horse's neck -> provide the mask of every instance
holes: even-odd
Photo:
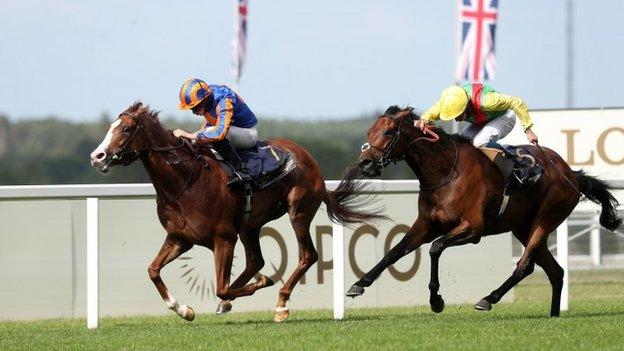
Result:
[[[425,140],[419,141],[411,146],[406,155],[406,162],[414,172],[423,186],[431,187],[443,183],[453,169],[458,145],[453,145],[454,142],[447,136],[441,136],[437,142],[430,142]],[[410,139],[415,140],[416,136]]]
[[[194,172],[193,178],[201,171],[201,167],[194,158],[192,153],[185,145],[179,148],[169,151],[149,152],[141,158],[143,164],[157,192],[163,192],[168,200],[173,200],[173,197],[182,192],[190,175]],[[147,130],[147,139],[150,145],[146,148],[151,148],[174,147],[180,145],[181,141],[173,136],[172,134],[161,127],[159,128],[155,127]]]

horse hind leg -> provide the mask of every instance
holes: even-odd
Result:
[[[558,317],[560,313],[560,303],[563,284],[564,270],[558,263],[548,249],[545,243],[539,246],[535,251],[534,256],[535,263],[542,267],[547,275],[552,287],[552,296],[550,317]]]
[[[260,227],[240,235],[241,241],[245,249],[246,262],[246,266],[244,270],[234,282],[230,285],[230,289],[238,289],[243,288],[255,275],[257,280],[256,285],[262,288],[274,285],[273,279],[258,273],[264,266],[265,262],[263,258],[259,242]],[[216,314],[219,315],[224,314],[232,310],[232,305],[230,300],[222,300],[217,307]]]
[[[556,229],[559,224],[564,220],[567,215],[562,212],[550,213],[546,215],[542,211],[532,223],[531,229],[526,237],[519,237],[514,231],[514,235],[520,239],[525,246],[523,254],[517,263],[516,268],[510,277],[498,288],[478,302],[474,307],[475,309],[488,311],[492,309],[492,305],[499,302],[505,294],[526,277],[533,272],[536,257],[534,257],[536,252],[542,250],[541,247],[545,245],[547,235]],[[544,203],[549,203],[546,199]]]
[[[294,199],[289,199],[291,203],[289,209],[289,217],[295,233],[299,249],[298,264],[294,271],[280,290],[278,300],[275,310],[274,321],[278,323],[283,322],[289,315],[290,309],[286,307],[286,303],[289,299],[294,288],[306,272],[318,259],[318,255],[312,241],[309,228],[312,220],[320,204],[321,200],[307,199],[301,195]],[[297,193],[290,193],[292,198]]]
[[[180,305],[176,300],[169,292],[160,275],[160,272],[163,267],[190,249],[193,245],[183,241],[176,239],[171,235],[168,235],[165,240],[159,252],[148,268],[148,273],[150,278],[169,309],[170,309],[187,321],[192,321],[195,317],[195,312],[190,306],[184,305]]]

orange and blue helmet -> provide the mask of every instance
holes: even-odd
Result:
[[[185,110],[191,109],[197,105],[203,100],[208,97],[212,94],[212,90],[209,85],[200,79],[192,78],[184,82],[181,88],[179,95],[180,102],[179,107],[180,109]]]

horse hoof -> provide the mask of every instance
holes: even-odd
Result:
[[[275,283],[271,278],[263,275],[261,278],[263,281],[263,287],[269,287],[274,285]]]
[[[363,294],[365,290],[363,287],[356,285],[352,285],[352,287],[347,291],[346,296],[354,298]]]
[[[274,318],[274,322],[279,323],[280,323],[287,319],[289,315],[289,309],[284,307],[285,308],[276,308]]]
[[[485,311],[490,311],[492,308],[492,304],[486,300],[485,299],[481,299],[477,304],[476,303],[474,307],[476,310]]]
[[[193,321],[195,317],[195,313],[193,309],[189,306],[186,307],[186,312],[182,319],[184,319],[190,322],[191,321]]]
[[[445,303],[442,297],[440,295],[438,298],[430,301],[430,306],[432,311],[436,313],[439,313],[443,311],[445,307]]]
[[[228,301],[221,301],[218,306],[216,312],[217,315],[222,315],[227,313],[231,311],[232,307],[232,304]]]

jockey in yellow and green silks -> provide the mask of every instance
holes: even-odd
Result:
[[[197,141],[202,144],[210,143],[236,170],[238,176],[231,180],[228,185],[240,181],[250,179],[235,149],[248,149],[254,147],[258,141],[257,120],[253,113],[239,95],[225,85],[210,85],[199,79],[193,78],[188,80],[183,84],[179,93],[179,108],[183,110],[192,110],[193,114],[201,116],[205,119],[201,129],[193,133],[189,133],[179,129],[174,131],[174,135],[178,138],[182,137]]]
[[[530,143],[537,143],[538,139],[531,129],[533,124],[529,115],[527,107],[523,100],[517,97],[498,93],[490,85],[475,83],[460,86],[452,86],[444,89],[439,100],[415,122],[415,126],[422,128],[430,122],[438,119],[464,121],[471,124],[459,134],[473,141],[473,146],[480,147],[486,146],[490,142],[495,143],[511,132],[518,117]]]

